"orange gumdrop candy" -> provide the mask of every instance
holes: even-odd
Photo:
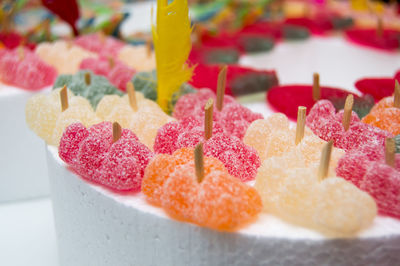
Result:
[[[400,109],[395,107],[393,102],[395,97],[386,97],[377,103],[371,110],[369,114],[362,119],[362,123],[363,122],[382,129],[387,131],[394,135],[400,134]]]
[[[148,201],[154,205],[161,206],[161,199],[162,187],[165,181],[169,176],[176,168],[178,166],[186,163],[193,160],[194,156],[193,152],[193,148],[183,148],[176,151],[171,155],[165,154],[157,154],[149,163],[145,170],[144,176],[142,180],[142,191]]]
[[[256,190],[230,175],[219,160],[212,157],[204,157],[204,179],[198,183],[195,171],[194,161],[178,166],[163,184],[161,199],[162,205],[165,211],[172,217],[178,220],[190,222],[203,226],[224,231],[233,231],[246,224],[256,217],[262,210],[262,204],[261,199]]]

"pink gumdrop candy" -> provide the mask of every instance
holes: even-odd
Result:
[[[306,119],[306,124],[317,136],[326,141],[333,140],[336,147],[349,151],[353,149],[356,149],[367,143],[383,145],[385,138],[393,136],[391,134],[378,128],[366,124],[361,122],[356,113],[352,112],[349,129],[346,132],[342,124],[343,116],[343,109],[336,114],[333,104],[327,100],[320,100],[314,105]]]
[[[82,35],[76,38],[74,43],[79,46],[85,49],[98,54],[106,57],[111,56],[116,57],[121,49],[126,45],[124,43],[112,37],[108,37],[104,36],[104,38],[97,34],[89,34],[85,35]]]
[[[79,150],[79,144],[89,135],[89,131],[87,130],[85,126],[80,123],[74,123],[66,128],[60,141],[59,148],[59,155],[62,160],[68,164],[72,165],[76,165],[78,161],[77,157]]]
[[[377,162],[372,162],[369,166],[364,177],[360,186],[361,189],[368,192],[375,200],[378,206],[380,213],[386,215],[392,216],[400,219],[400,173],[395,169],[383,163]]]
[[[143,144],[137,141],[133,138],[128,138],[126,139],[120,139],[112,145],[104,161],[100,170],[100,175],[101,183],[111,188],[118,190],[140,191],[141,187],[141,183],[144,173],[146,167],[152,157],[152,152]]]
[[[186,94],[179,98],[174,108],[173,116],[178,120],[183,118],[195,116],[204,117],[204,107],[210,98],[214,100],[214,116],[217,117],[219,112],[216,107],[216,95],[212,90],[208,89],[201,89],[194,93]],[[224,106],[235,101],[233,97],[226,95],[224,97]]]
[[[59,153],[61,158],[74,169],[73,170],[86,179],[100,184],[108,188],[120,191],[139,191],[141,186],[141,180],[144,174],[144,170],[153,154],[145,145],[139,142],[137,137],[129,130],[123,128],[121,136],[114,144],[112,141],[112,124],[109,122],[102,122],[87,129],[80,123],[71,124],[64,132],[60,142]]]
[[[238,138],[234,136],[230,136],[223,133],[223,129],[217,124],[213,127],[213,133],[211,138],[205,141],[204,136],[204,123],[194,118],[187,118],[180,121],[171,122],[160,128],[155,140],[154,149],[155,153],[162,153],[171,154],[176,150],[186,147],[195,147],[200,141],[204,141],[204,151],[206,155],[215,157],[223,162],[229,173],[243,181],[253,180],[261,163],[256,151],[252,148],[247,146]]]
[[[118,60],[113,59],[113,63],[110,63],[110,60],[104,57],[98,58],[88,58],[83,60],[80,65],[80,69],[85,69],[92,70],[93,73],[104,76],[114,85],[123,91],[126,91],[126,86],[127,82],[131,81],[131,80],[135,73],[135,71],[124,64]]]
[[[0,51],[0,80],[5,83],[19,87],[28,90],[33,91],[38,90],[53,84],[57,76],[57,72],[54,68],[43,61],[34,53],[27,49],[16,48],[12,50],[4,49]]]
[[[247,181],[254,180],[257,174],[257,170],[260,166],[261,162],[259,157],[254,149],[244,144],[239,138],[233,137],[228,136],[223,134],[216,134],[206,141],[204,145],[204,151],[206,155],[215,157],[221,161],[232,176],[234,176],[244,182]]]

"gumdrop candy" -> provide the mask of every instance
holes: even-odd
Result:
[[[135,74],[132,80],[136,91],[140,92],[148,99],[155,101],[157,101],[157,75],[155,70],[148,72],[140,72]],[[173,93],[171,98],[168,103],[168,110],[174,110],[175,105],[181,96],[190,93],[194,93],[196,90],[192,86],[187,83],[183,83],[176,92]]]
[[[44,95],[42,94],[34,96],[28,100],[25,109],[26,121],[30,129],[34,131],[38,136],[45,140],[47,144],[58,146],[61,137],[65,128],[72,123],[79,122],[86,126],[90,126],[95,123],[99,122],[99,120],[96,116],[89,102],[84,97],[76,96],[70,91],[68,91],[68,98],[69,106],[63,113],[61,109],[60,96],[60,89],[52,91],[49,95]]]
[[[305,166],[310,167],[319,164],[320,160],[320,153],[322,148],[326,143],[326,142],[313,133],[310,129],[306,127],[304,132],[304,136],[300,143],[295,144],[295,139],[296,133],[294,128],[290,128],[289,121],[285,115],[280,113],[276,113],[267,118],[254,121],[249,127],[243,140],[245,144],[255,149],[260,158],[261,162],[269,158],[274,157],[285,156],[291,153],[297,154],[301,157],[301,161]],[[333,148],[331,158],[330,174],[332,175],[339,159],[344,153],[342,149]]]
[[[262,119],[263,115],[254,112],[236,102],[233,97],[226,95],[224,97],[224,105],[221,111],[214,107],[213,118],[217,124],[223,128],[226,134],[242,139],[250,123],[258,119]],[[210,98],[216,101],[216,95],[210,89],[202,89],[194,93],[190,93],[180,97],[175,106],[173,116],[178,119],[182,119],[186,117],[197,117],[197,119],[204,119],[204,106]]]
[[[239,96],[259,92],[263,92],[267,91],[272,87],[278,85],[278,79],[276,73],[273,71],[264,71],[256,70],[251,68],[234,65],[228,65],[227,70],[227,76],[225,94],[233,96]],[[189,83],[197,88],[209,88],[215,92],[217,91],[217,85],[218,75],[220,71],[220,65],[207,65],[199,63],[194,70],[192,79]]]
[[[339,160],[336,172],[337,175],[351,182],[362,190],[370,194],[376,201],[380,214],[387,215],[398,218],[400,218],[400,154],[395,154],[395,167],[388,166],[385,162],[385,154],[384,147],[375,143],[369,143],[359,147],[359,149],[355,149],[348,152]]]
[[[399,35],[400,37],[400,31],[392,29],[382,29],[382,36],[378,36],[375,29],[361,29],[353,28],[355,29],[350,29],[345,32],[347,39],[355,43],[366,46],[384,50],[391,51],[397,50],[400,46]]]
[[[111,84],[106,77],[93,74],[91,71],[82,70],[77,73],[73,75],[59,75],[52,88],[59,88],[65,85],[76,95],[84,97],[89,101],[94,109],[96,109],[97,105],[104,96],[113,94],[121,96],[123,95],[123,92],[118,89]],[[89,84],[86,80],[85,76],[87,75],[87,72],[90,78]]]
[[[361,230],[369,226],[376,215],[376,205],[373,199],[369,195],[343,179],[330,175],[326,178],[322,180],[318,180],[316,167],[307,167],[304,163],[301,153],[291,152],[278,157],[271,157],[265,160],[259,170],[257,175],[255,187],[260,194],[263,201],[263,205],[264,211],[271,213],[288,222],[315,230],[329,236],[352,236]]]
[[[315,103],[315,101],[312,96],[312,85],[284,85],[282,86],[278,86],[271,88],[266,96],[268,102],[277,112],[281,112],[288,116],[290,119],[295,120],[297,116],[297,110],[299,106],[303,106],[307,108],[307,115]],[[337,88],[321,86],[321,99],[328,100],[332,102],[336,110],[343,109],[346,98],[350,92]],[[370,95],[365,95],[361,97],[353,94],[354,100],[353,110],[361,117],[365,116],[374,105],[374,101]],[[285,102],[281,100],[285,98]]]
[[[102,122],[87,129],[81,124],[71,124],[65,131],[60,141],[59,152],[60,158],[64,160],[71,168],[83,178],[101,185],[112,190],[138,192],[141,188],[141,184],[145,169],[153,155],[153,154],[146,146],[139,142],[137,137],[129,130],[123,129],[120,138],[113,143],[112,122]]]
[[[126,45],[121,48],[118,54],[118,59],[124,63],[128,66],[138,71],[151,71],[156,69],[156,65],[155,54],[154,52],[148,53],[147,48],[145,45],[137,46]]]
[[[91,52],[87,51],[83,49],[78,46],[72,44],[71,42],[58,40],[52,43],[42,43],[38,45],[35,51],[38,56],[43,60],[57,69],[58,74],[75,74],[79,70],[79,66],[84,59],[91,58],[95,58],[98,56]]]
[[[73,43],[87,50],[100,55],[107,57],[111,56],[114,57],[118,56],[120,51],[126,44],[114,38],[109,36],[105,36],[101,34],[94,33],[92,34],[82,35],[76,38]]]
[[[252,148],[246,145],[237,137],[224,134],[222,129],[218,124],[214,124],[211,138],[204,140],[204,121],[189,117],[182,120],[168,123],[159,129],[155,140],[154,149],[155,153],[161,153],[170,154],[179,149],[185,147],[195,147],[200,141],[204,141],[204,151],[205,155],[215,157],[221,161],[231,175],[243,181],[253,180],[256,176],[257,170],[261,163],[256,151]]]
[[[365,143],[375,143],[383,145],[386,137],[393,137],[390,133],[375,127],[362,123],[354,112],[352,112],[349,129],[345,132],[342,122],[343,115],[342,112],[336,113],[332,103],[327,100],[319,100],[310,111],[306,119],[306,124],[317,136],[326,141],[333,140],[335,147],[343,149],[347,151],[358,148],[361,145]]]
[[[362,119],[363,122],[368,124],[379,128],[389,132],[394,135],[400,134],[400,109],[395,107],[394,106],[394,96],[384,98],[375,105],[372,109],[369,114]]]
[[[27,49],[23,48],[16,48],[12,50],[4,49],[0,50],[0,81],[27,90],[35,91],[43,88],[52,85],[57,76],[57,72],[54,68],[43,61],[34,53]]]
[[[255,189],[241,182],[228,174],[222,163],[215,158],[206,156],[204,158],[204,179],[199,183],[195,174],[195,169],[193,159],[194,148],[184,148],[177,151],[171,155],[163,154],[156,155],[149,164],[145,171],[145,175],[142,182],[142,190],[149,202],[162,207],[173,218],[183,221],[194,223],[199,225],[217,230],[226,231],[234,231],[252,221],[262,209],[262,205],[260,197]]]
[[[138,110],[134,110],[130,105],[128,95],[121,97],[114,95],[108,95],[102,98],[97,107],[96,114],[102,121],[118,122],[123,127],[131,130],[137,135],[140,141],[152,150],[153,148],[158,129],[164,125],[175,120],[175,119],[164,113],[158,105],[154,102],[144,98],[140,92],[135,92]]]
[[[114,86],[118,88],[122,91],[126,91],[126,85],[133,77],[135,73],[135,70],[131,69],[124,64],[118,60],[111,58],[99,57],[101,58],[88,58],[83,60],[80,65],[80,70],[91,70],[94,74],[103,76],[107,78]]]

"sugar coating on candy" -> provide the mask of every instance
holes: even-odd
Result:
[[[75,96],[72,92],[68,90],[68,97],[69,107],[63,112],[61,111],[60,94],[60,88],[52,91],[49,95],[36,95],[28,100],[25,109],[26,121],[30,129],[34,131],[37,135],[46,141],[50,145],[54,145],[58,146],[61,136],[65,128],[70,124],[78,122],[82,123],[86,127],[90,126],[95,123],[99,122],[99,120],[96,116],[89,102],[84,98],[79,96]]]
[[[204,121],[188,117],[182,120],[166,124],[159,129],[155,140],[154,149],[155,153],[162,153],[171,154],[176,150],[185,147],[195,147],[200,141],[204,141],[204,151],[205,155],[217,158],[223,162],[229,173],[243,181],[253,180],[261,163],[256,151],[252,148],[246,145],[237,137],[224,134],[222,128],[216,124],[213,128],[212,137],[206,141],[204,138]]]
[[[372,109],[369,114],[362,119],[363,122],[382,129],[387,131],[394,135],[400,134],[400,109],[395,107],[394,106],[394,96],[384,98],[377,103]]]
[[[150,71],[155,69],[156,67],[155,53],[151,51],[150,56],[147,51],[147,47],[143,45],[137,46],[126,45],[120,49],[118,55],[118,59],[124,63],[128,66],[138,71]]]
[[[310,228],[330,236],[351,236],[370,225],[376,215],[376,206],[374,201],[369,195],[350,183],[342,179],[329,174],[329,176],[321,181],[317,178],[317,166],[306,167],[305,161],[300,152],[296,151],[287,153],[279,157],[271,157],[265,160],[259,170],[257,175],[255,187],[262,197],[264,211],[271,213],[291,223]]]
[[[349,129],[346,132],[342,124],[343,115],[342,111],[335,113],[335,110],[332,104],[327,100],[320,100],[314,105],[306,119],[306,124],[317,136],[326,141],[333,140],[335,147],[341,148],[347,151],[357,148],[365,143],[374,143],[383,145],[385,138],[393,136],[390,133],[375,127],[362,123],[358,118],[354,112],[352,112]]]
[[[213,112],[213,120],[223,128],[225,133],[232,136],[235,136],[242,139],[250,123],[258,119],[263,119],[262,114],[254,113],[252,111],[236,102],[233,97],[226,95],[224,97],[224,105],[221,111],[214,107]],[[207,102],[211,97],[216,103],[216,95],[209,89],[201,89],[194,93],[190,93],[180,97],[175,106],[173,116],[178,119],[182,119],[188,117],[197,117],[197,119],[204,119],[204,108]]]
[[[400,172],[400,155],[395,155],[395,168],[388,166],[385,162],[384,148],[382,144],[370,143],[361,146],[357,149],[352,150],[346,153],[339,161],[336,170],[337,175],[351,182],[358,187],[371,195],[375,200],[379,209],[379,213],[395,217],[400,219]]]
[[[80,69],[84,69],[91,70],[95,74],[107,77],[108,80],[116,87],[123,91],[126,91],[126,85],[133,77],[135,73],[134,69],[130,68],[118,60],[111,58],[112,62],[110,64],[110,58],[100,57],[98,58],[88,58],[83,60],[80,65]]]
[[[247,130],[243,140],[245,144],[255,149],[260,157],[261,162],[269,158],[278,156],[286,156],[291,153],[299,155],[301,157],[301,161],[307,166],[314,166],[319,164],[322,147],[327,143],[314,134],[309,128],[305,127],[304,136],[300,143],[295,144],[295,129],[290,127],[288,119],[284,114],[277,113],[268,117],[264,120],[257,120],[252,123]],[[339,158],[345,153],[341,150],[333,147],[331,158],[331,166],[329,170],[332,174]]]
[[[99,34],[88,34],[86,35],[82,35],[76,38],[73,43],[87,50],[100,55],[105,56],[113,56],[113,57],[117,56],[119,52],[126,44],[112,37],[108,36],[103,36],[103,37]]]
[[[103,122],[86,129],[82,124],[71,124],[65,131],[61,139],[59,149],[60,158],[72,167],[73,170],[86,179],[100,184],[108,188],[120,191],[140,191],[142,178],[146,167],[153,155],[153,154],[146,146],[139,142],[137,137],[129,130],[123,129],[120,137],[114,144],[112,138],[112,122]]]
[[[152,150],[158,130],[164,125],[174,120],[173,118],[164,113],[158,105],[154,102],[144,98],[140,92],[136,92],[135,95],[138,109],[135,111],[130,105],[128,95],[121,97],[114,95],[108,95],[102,98],[97,107],[96,114],[99,118],[105,121],[118,122],[123,127],[132,130],[138,137],[140,141]]]
[[[0,50],[0,80],[1,82],[16,86],[26,90],[32,90],[32,91],[41,89],[52,84],[56,78],[57,74],[56,70],[38,57],[36,54],[25,48],[16,48],[12,50]]]
[[[104,96],[113,94],[121,96],[124,94],[109,82],[108,79],[102,76],[96,75],[89,71],[85,70],[82,70],[77,73],[73,75],[60,75],[54,83],[53,88],[59,88],[65,85],[76,95],[84,97],[88,99],[94,109],[96,109],[97,105]],[[90,84],[86,84],[85,77],[86,73],[89,73],[90,77]]]
[[[80,64],[84,59],[91,58],[96,58],[97,55],[89,51],[83,49],[71,43],[66,41],[59,40],[51,43],[42,43],[38,45],[35,51],[38,56],[43,60],[57,69],[58,74],[75,74],[79,69]]]
[[[151,161],[146,169],[142,184],[142,192],[146,195],[146,199],[150,202],[158,206],[162,206],[165,211],[173,218],[184,221],[193,223],[218,230],[229,231],[235,230],[255,218],[261,210],[262,206],[260,197],[254,189],[236,179],[228,174],[221,162],[215,158],[206,156],[204,158],[204,179],[199,183],[195,174],[195,168],[193,160],[194,148],[182,148],[171,155],[163,154],[156,155]]]

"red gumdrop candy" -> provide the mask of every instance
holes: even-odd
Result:
[[[345,32],[348,39],[358,44],[375,48],[380,49],[392,51],[398,49],[400,46],[400,31],[389,29],[384,29],[382,35],[383,36],[378,36],[375,29],[350,29]]]
[[[359,80],[355,83],[355,87],[360,91],[365,94],[368,94],[372,95],[376,102],[386,97],[392,96],[395,83],[395,79],[393,78],[365,78]]]
[[[156,153],[171,154],[176,150],[178,149],[176,145],[176,142],[181,132],[182,128],[181,124],[177,121],[173,121],[166,124],[160,128],[158,130],[153,148]]]
[[[80,65],[80,69],[86,69],[91,70],[94,74],[105,76],[110,82],[121,90],[126,92],[126,84],[131,80],[135,73],[135,71],[124,64],[118,60],[112,58],[113,62],[110,66],[110,60],[104,56],[99,58],[87,58],[82,61]]]
[[[82,35],[76,38],[74,43],[79,46],[85,49],[103,56],[107,57],[111,56],[116,57],[121,49],[126,44],[112,37],[108,36],[101,37],[100,34],[92,34]]]
[[[110,188],[124,191],[128,190],[133,191],[140,191],[142,178],[144,174],[144,170],[153,154],[145,145],[132,138],[128,138],[126,139],[120,139],[113,144],[110,148],[107,155],[104,159],[104,161],[100,170],[100,177],[99,182]]]
[[[57,72],[54,68],[43,61],[34,53],[29,50],[24,48],[19,51],[20,47],[12,50],[4,49],[0,51],[0,80],[5,83],[19,87],[28,90],[33,91],[38,90],[53,84],[57,76]]]
[[[62,160],[68,164],[73,165],[77,164],[77,158],[79,150],[79,145],[89,134],[88,129],[80,123],[73,123],[66,128],[60,141],[59,148],[59,155]]]
[[[378,206],[380,213],[386,215],[392,216],[400,219],[400,173],[395,169],[383,163],[378,162],[374,162],[370,163],[363,180],[360,186],[361,189],[368,192],[375,200]]]
[[[224,165],[230,174],[244,182],[254,179],[257,173],[257,169],[260,167],[261,163],[256,151],[252,148],[244,144],[239,138],[233,137],[228,136],[223,134],[215,134],[208,140],[204,144],[204,153],[209,156],[212,156],[220,160]]]

